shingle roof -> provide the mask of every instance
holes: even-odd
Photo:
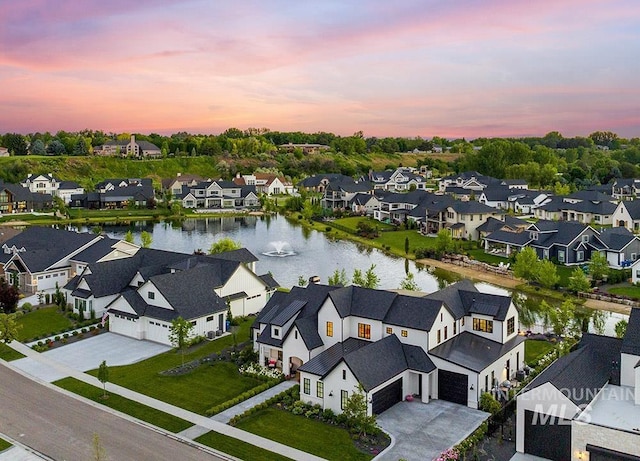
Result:
[[[640,200],[633,200],[629,201],[623,201],[620,205],[624,206],[633,220],[637,220],[640,219]]]
[[[298,330],[308,350],[312,350],[318,347],[320,347],[324,344],[317,330],[317,319],[313,317],[303,317],[305,318],[300,318],[295,321],[295,326]]]
[[[525,340],[524,336],[517,336],[503,344],[480,336],[467,331],[464,331],[438,346],[430,350],[429,354],[455,364],[476,372],[480,372]]]
[[[350,337],[346,340],[335,344],[327,349],[298,368],[298,370],[306,372],[323,377],[333,369],[343,359],[345,355],[373,343],[359,339]]]
[[[394,293],[385,291],[352,286],[348,286],[331,291],[329,295],[333,302],[339,314],[342,318],[351,315],[377,320],[383,320],[390,308],[392,303],[397,295]]]
[[[599,233],[598,238],[610,249],[617,250],[621,250],[627,246],[630,243],[638,238],[625,227],[615,227],[613,228],[605,228]]]
[[[586,230],[588,226],[577,222],[567,221],[560,221],[556,222],[556,230],[558,231],[545,234],[540,234],[539,239],[532,244],[532,246],[548,248],[555,244],[562,245],[567,245],[579,236]]]
[[[630,314],[626,331],[622,344],[621,352],[623,353],[640,356],[640,308],[632,308],[631,314]]]
[[[467,279],[464,279],[443,289],[428,295],[424,298],[439,300],[445,303],[446,305],[454,315],[457,320],[463,317],[467,314],[466,308],[459,294],[460,290],[471,292],[479,292],[471,281]]]
[[[619,364],[622,340],[616,338],[584,333],[575,350],[557,360],[536,377],[531,383],[526,386],[526,390],[530,390],[549,382],[555,387],[560,390],[577,405],[583,405],[589,403],[595,395],[595,391],[605,385],[610,379],[617,383],[619,379]]]
[[[524,246],[528,244],[534,240],[530,237],[530,233],[526,231],[518,232],[509,231],[509,230],[500,229],[486,236],[485,239],[492,242],[506,243],[518,246]]]
[[[443,303],[440,300],[399,295],[394,300],[383,321],[387,324],[410,328],[429,332]]]
[[[72,260],[87,263],[94,263],[100,259],[113,251],[112,246],[116,244],[119,240],[108,237],[103,235],[101,239],[97,242],[73,257]]]
[[[460,290],[459,293],[466,311],[468,313],[474,313],[484,315],[492,316],[495,320],[504,321],[511,304],[511,297],[478,292],[477,290],[470,291],[464,290]]]

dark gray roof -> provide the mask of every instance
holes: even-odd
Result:
[[[593,190],[581,190],[567,196],[567,198],[579,200],[584,201],[598,201],[598,202],[615,200],[610,194],[606,194],[599,191]]]
[[[462,290],[469,292],[479,292],[471,281],[467,279],[464,279],[443,289],[428,295],[424,298],[438,300],[444,302],[453,314],[456,319],[459,319],[467,315],[466,308],[460,296],[459,291]]]
[[[411,328],[424,331],[430,331],[434,321],[443,303],[439,300],[410,296],[398,295],[394,300],[387,314],[384,319],[384,323],[397,326]]]
[[[531,383],[526,386],[526,390],[530,390],[549,382],[555,387],[560,390],[577,405],[588,404],[594,396],[596,391],[604,386],[610,380],[615,383],[619,381],[619,365],[622,340],[616,338],[584,333],[575,350],[557,360],[536,377]]]
[[[510,196],[515,193],[507,186],[497,185],[492,185],[485,188],[481,193],[485,195],[486,199],[489,201],[502,201],[506,202]]]
[[[480,336],[467,331],[464,331],[438,346],[430,350],[429,354],[455,364],[476,372],[480,372],[525,340],[524,336],[517,336],[503,344]]]
[[[627,201],[623,201],[622,204],[626,209],[633,220],[637,220],[640,219],[640,199],[636,199],[636,200]]]
[[[564,203],[560,208],[563,210],[569,210],[578,212],[595,214],[602,215],[611,215],[617,209],[617,204],[607,201],[598,202],[588,201],[583,201],[575,203]]]
[[[297,184],[303,187],[316,187],[320,185],[323,180],[334,181],[336,180],[353,179],[349,177],[341,174],[330,173],[328,174],[322,174],[314,175],[310,177],[306,178]]]
[[[625,335],[623,339],[621,352],[623,353],[640,356],[640,308],[632,308],[631,314],[630,314]]]
[[[607,248],[614,250],[621,250],[638,238],[625,227],[615,227],[613,228],[606,228],[601,231],[598,236],[599,240],[607,246]]]
[[[3,244],[10,248],[14,246],[18,249],[25,248],[26,251],[17,253],[31,273],[45,271],[53,264],[68,256],[99,237],[91,233],[80,233],[46,227],[33,226],[26,229],[22,232],[9,240]],[[1,261],[6,262],[12,256],[3,252],[0,253],[3,257]]]
[[[270,289],[272,289],[280,287],[280,285],[274,278],[270,273],[267,273],[262,275],[258,276],[266,286]]]
[[[533,240],[530,236],[530,233],[526,231],[516,232],[511,231],[503,229],[500,229],[486,236],[485,239],[491,242],[496,242],[515,245],[520,247],[524,246],[528,244]]]
[[[271,320],[269,324],[282,327],[283,326],[290,321],[299,313],[306,303],[306,301],[294,300],[280,310]]]
[[[565,246],[567,245],[584,233],[588,226],[577,222],[567,221],[558,221],[556,224],[556,232],[552,232],[543,234],[540,234],[538,240],[532,243],[532,246],[545,248],[549,248],[554,245],[561,245]]]
[[[74,256],[71,260],[86,263],[94,263],[114,250],[112,246],[116,244],[119,240],[102,235],[100,240],[86,249]]]
[[[359,339],[350,337],[346,340],[335,344],[324,351],[301,366],[298,370],[306,372],[323,377],[327,375],[344,357],[347,354],[373,343]]]
[[[60,181],[58,189],[63,189],[61,190],[70,189],[76,189],[81,188],[79,184],[73,181]]]
[[[273,338],[271,335],[271,330],[270,326],[266,326],[263,330],[259,335],[256,341],[261,344],[266,344],[272,346],[278,347],[282,347],[284,335],[282,339],[278,338]]]
[[[331,291],[329,295],[333,302],[341,318],[346,317],[350,315],[377,320],[383,320],[387,314],[397,294],[391,292],[365,288],[354,286],[348,286]]]
[[[470,314],[476,313],[477,314],[492,316],[495,320],[504,321],[511,304],[511,297],[478,292],[477,290],[470,291],[460,290],[459,292],[466,312]]]
[[[317,330],[317,319],[313,317],[303,317],[305,318],[300,318],[295,321],[295,326],[298,330],[308,350],[312,350],[318,347],[320,347],[324,344]]]

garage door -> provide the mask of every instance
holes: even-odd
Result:
[[[438,370],[438,398],[460,404],[467,405],[468,395],[468,375],[443,370]]]
[[[590,461],[640,461],[640,457],[623,453],[613,450],[600,447],[594,446],[588,444],[586,448],[589,453],[589,457]]]
[[[525,432],[524,449],[525,453],[545,458],[556,461],[565,461],[571,459],[571,425],[570,421],[555,417],[549,417],[529,410],[525,410]]]
[[[386,386],[372,395],[372,412],[375,414],[380,414],[398,402],[402,401],[402,392],[403,388],[402,381],[402,377],[396,381]]]

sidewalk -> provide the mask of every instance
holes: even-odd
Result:
[[[235,416],[239,415],[278,394],[298,384],[295,380],[281,382],[277,385],[226,410],[210,417],[211,420],[226,424]],[[209,429],[199,426],[192,426],[178,434],[190,439],[194,439],[206,433]]]
[[[107,383],[106,387],[108,392],[114,393],[148,406],[191,422],[195,425],[251,444],[296,460],[307,461],[319,461],[323,459],[305,452],[233,427],[192,412],[161,401],[112,383]],[[14,341],[8,346],[44,365],[55,368],[61,373],[97,387],[103,387],[98,379],[44,356],[19,342]],[[139,420],[118,412],[121,417],[137,422]],[[63,391],[59,388],[36,378],[44,385],[51,386],[57,390]],[[21,371],[12,366],[9,361],[3,364],[21,373]],[[191,444],[195,442],[178,435],[178,437]],[[158,429],[167,434],[176,437],[174,434]],[[104,406],[90,402],[104,409]],[[81,398],[74,394],[68,393],[77,398]]]

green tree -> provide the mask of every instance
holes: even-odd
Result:
[[[614,329],[615,329],[615,333],[617,338],[622,338],[625,336],[628,324],[628,320],[622,319],[616,323]]]
[[[552,307],[544,301],[541,302],[541,310],[547,310],[549,318],[554,334],[561,336],[565,336],[576,329],[575,318],[575,307],[571,301],[572,300],[566,300],[558,307]]]
[[[453,238],[450,231],[447,229],[442,229],[437,233],[435,247],[438,253],[442,254],[450,252],[454,249],[454,245]]]
[[[599,252],[592,252],[591,259],[588,265],[589,269],[589,273],[593,281],[602,280],[602,279],[609,274],[609,266],[607,258]]]
[[[528,281],[534,281],[538,272],[539,259],[534,249],[530,247],[526,247],[517,253],[513,268],[513,272],[516,277],[522,278]]]
[[[108,382],[109,378],[109,369],[107,365],[106,360],[103,360],[100,365],[98,371],[97,377],[99,381],[103,384],[103,398],[107,398],[106,389],[106,383]]]
[[[362,286],[366,288],[374,289],[378,288],[380,282],[380,278],[378,276],[375,272],[375,264],[372,264],[367,270],[364,275],[365,282]]]
[[[302,287],[306,286],[308,282],[306,278],[302,275],[299,275],[298,278],[298,286]]]
[[[176,317],[172,322],[169,331],[169,340],[172,345],[181,352],[182,358],[182,365],[184,365],[184,351],[188,343],[193,327],[192,323],[180,317]]]
[[[32,155],[45,155],[46,151],[44,143],[41,139],[36,139],[29,147],[30,151]]]
[[[58,139],[53,139],[48,145],[46,149],[46,153],[50,155],[58,156],[67,154],[66,153],[66,148],[64,144]]]
[[[591,289],[591,284],[588,278],[582,269],[578,267],[573,270],[569,279],[567,287],[570,290],[576,293],[581,292],[589,292]]]
[[[128,230],[125,235],[124,238],[125,241],[129,243],[134,243],[134,239],[133,232],[130,230]]]
[[[537,268],[536,277],[536,281],[542,286],[549,289],[554,287],[559,282],[560,278],[557,272],[557,268],[555,264],[549,260],[543,260],[538,263]]]
[[[145,231],[142,231],[140,235],[142,248],[149,248],[151,245],[153,240],[152,236],[149,232]]]
[[[415,291],[419,291],[419,287],[417,283],[415,282],[414,275],[412,272],[408,272],[403,280],[401,281],[399,289],[406,290]]]
[[[496,399],[491,393],[487,392],[483,392],[480,397],[478,408],[483,411],[487,412],[493,415],[497,414],[502,408],[501,404]]]
[[[18,333],[22,325],[18,324],[16,320],[18,313],[6,313],[0,312],[0,341],[8,344],[14,340],[18,340]]]
[[[2,140],[4,147],[6,147],[11,154],[18,156],[28,155],[28,145],[26,139],[23,135],[16,133],[8,133],[4,135]]]
[[[240,249],[242,247],[241,243],[237,242],[230,238],[224,237],[217,241],[212,244],[209,250],[209,254],[217,254]]]
[[[405,251],[405,254],[408,254],[409,252],[410,246],[409,242],[409,238],[407,237],[405,237],[404,247]]]
[[[346,272],[343,268],[342,270],[336,269],[333,274],[329,277],[328,281],[328,285],[335,286],[346,286],[348,283]]]
[[[359,269],[354,269],[354,272],[352,278],[352,285],[358,286],[362,286],[366,283],[361,270]]]
[[[359,384],[356,389],[348,398],[343,409],[343,413],[346,418],[349,429],[352,433],[361,436],[374,433],[378,430],[375,415],[368,415],[368,405],[363,387]]]

